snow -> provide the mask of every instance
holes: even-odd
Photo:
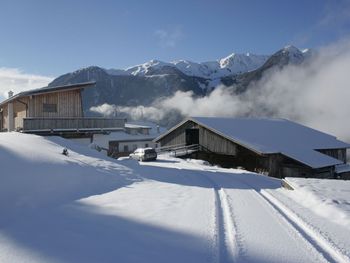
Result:
[[[307,192],[314,191],[314,195],[322,201],[323,191],[327,191],[325,198],[338,201],[337,211],[346,214],[342,221],[335,222],[327,215],[319,214],[301,204],[298,198],[303,192],[283,190],[279,180],[241,170],[220,168],[199,160],[184,160],[161,155],[157,161],[140,163],[126,158],[118,160],[111,159],[95,151],[58,137],[45,137],[16,133],[0,133],[0,262],[156,262],[339,262],[349,262],[349,226],[343,223],[349,221],[349,191],[349,185],[343,186],[327,180],[309,184],[299,181],[290,182],[297,188]],[[66,157],[60,153],[65,146],[70,154]],[[327,205],[333,207],[336,202],[332,202]]]
[[[264,64],[270,56],[264,55],[256,55],[248,53],[244,54],[238,54],[232,53],[232,54],[224,58],[214,61],[199,63],[186,60],[179,60],[171,62],[165,62],[157,60],[152,60],[145,63],[130,67],[125,70],[110,69],[106,70],[107,73],[113,75],[123,75],[146,76],[153,70],[161,69],[162,67],[167,66],[175,67],[183,73],[189,76],[199,77],[209,79],[216,79],[230,75],[255,70]]]
[[[286,178],[286,181],[296,190],[290,191],[285,191],[278,189],[273,192],[274,196],[287,206],[290,211],[310,230],[314,232],[317,238],[322,240],[328,244],[336,254],[340,255],[338,262],[350,262],[350,239],[348,238],[350,235],[350,181],[339,180],[319,179],[291,178]]]
[[[350,196],[350,181],[338,180],[328,180],[297,178],[286,178],[287,182],[294,186],[296,190],[295,192],[290,192],[296,201],[303,206],[311,210],[315,213],[323,217],[340,225],[345,226],[350,229],[350,202],[349,204]]]
[[[299,161],[313,168],[317,168],[341,164],[341,161],[320,153],[313,150],[320,149],[327,149],[348,148],[350,145],[340,141],[335,137],[287,120],[283,119],[253,118],[234,118],[202,117],[192,117],[191,119],[198,123],[210,128],[239,143],[246,147],[262,153],[280,153],[291,158]]]
[[[246,54],[237,54],[233,53],[228,56],[224,58],[219,60],[220,68],[222,69],[226,69],[233,73],[237,74],[238,73],[242,73],[254,70],[258,68],[264,64],[267,60],[269,56],[256,55],[248,53]]]

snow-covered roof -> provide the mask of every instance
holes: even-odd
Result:
[[[336,166],[335,167],[335,172],[339,174],[340,173],[350,172],[350,164],[341,164]]]
[[[249,149],[262,154],[268,154],[279,153],[305,164],[313,168],[318,168],[336,165],[343,162],[314,150],[327,149],[333,149],[350,148],[350,144],[340,141],[335,137],[291,121],[283,119],[259,118],[229,118],[207,117],[191,117],[184,121],[191,120],[214,131],[219,134]],[[163,134],[158,139],[167,134]]]

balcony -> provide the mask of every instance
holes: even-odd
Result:
[[[99,131],[104,131],[119,130],[124,129],[125,125],[126,119],[120,118],[112,118],[90,117],[64,117],[54,118],[42,117],[44,118],[36,117],[32,117],[28,118],[24,118],[22,132],[28,133],[47,132],[76,132]]]

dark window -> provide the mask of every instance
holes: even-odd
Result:
[[[43,112],[57,112],[57,104],[52,104],[44,103],[43,106]]]
[[[148,143],[146,143],[145,146],[145,148],[149,147]]]
[[[157,152],[153,149],[148,149],[144,151],[146,152],[144,153],[149,154],[153,154]]]

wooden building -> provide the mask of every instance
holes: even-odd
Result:
[[[191,156],[207,160],[212,163],[220,164],[226,167],[242,167],[248,170],[266,174],[279,178],[291,176],[333,178],[336,165],[346,164],[346,150],[350,145],[338,140],[333,136],[315,130],[288,120],[280,119],[236,118],[224,118],[192,117],[185,120],[154,140],[163,147],[178,147],[182,145],[199,145],[199,151]]]
[[[37,133],[56,132],[81,131],[87,130],[100,129],[124,128],[125,120],[114,118],[85,118],[83,112],[82,99],[82,95],[81,91],[85,88],[94,86],[95,82],[88,82],[61,86],[40,88],[19,93],[13,96],[10,92],[8,99],[0,103],[0,131],[17,131]]]

